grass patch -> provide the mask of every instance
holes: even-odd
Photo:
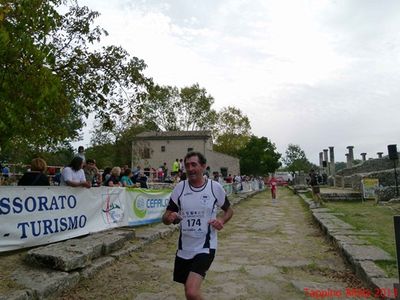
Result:
[[[246,274],[247,272],[244,266],[242,265],[239,269],[238,271],[243,274]]]
[[[335,212],[341,213],[344,215],[337,215],[337,217],[354,226],[358,230],[369,230],[377,233],[379,235],[373,236],[367,236],[365,237],[370,243],[383,249],[395,257],[396,253],[395,247],[394,234],[393,216],[398,214],[389,207],[376,205],[374,201],[366,201],[364,202],[331,202],[325,203],[325,206]]]
[[[312,199],[313,199],[312,192],[310,191],[306,191],[308,192],[303,193],[307,198]]]
[[[400,214],[397,211],[389,206],[384,206],[376,205],[374,200],[367,201],[349,202],[342,201],[325,203],[325,206],[335,212],[340,213],[337,217],[349,224],[355,227],[357,231],[364,230],[369,230],[378,234],[374,236],[361,236],[358,238],[366,240],[372,244],[384,250],[396,258],[396,254],[394,232],[393,216]],[[397,267],[395,260],[394,262],[386,262],[381,265],[385,267],[384,269],[390,276]],[[397,271],[395,271],[395,275],[397,278]]]
[[[375,261],[376,264],[385,271],[385,272],[389,277],[396,278],[398,277],[398,273],[396,261]]]

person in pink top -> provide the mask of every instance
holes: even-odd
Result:
[[[271,191],[272,200],[273,204],[276,200],[276,196],[277,182],[277,181],[273,174],[269,182],[270,187]]]

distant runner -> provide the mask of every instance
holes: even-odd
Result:
[[[270,186],[272,199],[272,203],[275,203],[276,201],[276,193],[277,185],[277,181],[274,175],[273,174],[269,182]]]
[[[309,174],[310,180],[310,185],[312,189],[313,199],[315,201],[315,205],[316,207],[320,207],[322,200],[320,193],[320,188],[318,180],[318,176],[315,171],[314,169],[311,169]]]

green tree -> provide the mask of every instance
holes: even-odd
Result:
[[[267,139],[269,138],[263,137],[259,138],[253,135],[252,135],[249,141],[243,149],[239,150],[240,165],[241,173],[244,174],[250,174],[258,176],[261,176],[274,172],[281,166],[280,160],[281,156],[276,150],[276,145]]]
[[[117,132],[103,131],[100,127],[96,127],[97,129],[92,132],[91,146],[86,149],[86,158],[91,158],[96,160],[98,166],[101,168],[108,166],[121,166],[126,165],[131,166],[132,150],[132,141],[136,135],[144,131],[154,131],[158,129],[152,124],[148,124],[144,125],[140,124],[125,124],[131,127],[122,127]]]
[[[216,121],[216,113],[211,107],[214,102],[213,97],[208,94],[205,88],[201,88],[197,83],[193,85],[179,89],[177,87],[153,85],[149,88],[149,92],[146,98],[138,108],[143,119],[137,121],[147,127],[156,127],[160,130],[168,131],[211,130]]]
[[[202,88],[197,84],[187,87],[182,88],[179,94],[180,98],[179,105],[179,110],[176,116],[178,120],[179,128],[184,131],[191,130],[207,130],[211,129],[216,119],[216,113],[211,107],[214,102],[214,98],[207,93],[206,89]]]
[[[215,141],[214,146],[214,150],[220,152],[230,155],[234,156],[238,156],[238,151],[242,148],[247,144],[250,139],[251,135],[251,129],[250,122],[247,116],[244,115],[240,109],[230,106],[227,107],[220,110],[217,115],[217,119],[216,123],[213,128],[213,137]]]
[[[305,153],[301,148],[299,145],[291,144],[289,144],[287,149],[285,153],[285,158],[284,156],[283,161],[287,167],[288,171],[289,171],[294,174],[295,172],[299,171],[303,171],[308,172],[313,166],[308,160]]]
[[[335,172],[337,172],[343,169],[347,168],[347,163],[345,162],[335,162]]]
[[[84,125],[84,118],[93,112],[103,128],[109,130],[114,129],[120,120],[130,117],[139,118],[137,108],[146,96],[147,87],[152,84],[152,80],[145,77],[142,73],[146,66],[142,60],[131,56],[121,47],[109,46],[96,50],[95,46],[106,33],[102,28],[92,26],[93,20],[98,16],[97,12],[90,11],[86,6],[80,7],[74,0],[68,12],[62,15],[57,9],[65,1],[57,0],[3,0],[0,5],[0,105],[2,109],[2,117],[0,121],[0,142],[1,152],[10,148],[10,141],[18,141],[31,147],[38,148],[77,138],[79,129]]]
[[[147,99],[139,108],[143,117],[141,121],[145,127],[155,127],[159,130],[166,131],[176,131],[180,130],[177,117],[179,112],[180,100],[179,90],[177,87],[153,85],[149,89],[149,93]]]
[[[2,151],[9,152],[18,144],[28,146],[50,144],[70,136],[74,137],[73,132],[69,131],[73,124],[68,118],[71,110],[70,105],[64,92],[61,80],[52,70],[48,62],[51,60],[51,47],[45,43],[46,38],[60,25],[61,18],[53,6],[59,1],[45,1],[33,0],[31,1],[2,1],[0,6],[0,105],[2,112],[0,120],[0,146]]]

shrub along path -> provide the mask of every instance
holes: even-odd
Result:
[[[361,291],[362,285],[345,264],[337,252],[325,239],[313,222],[308,212],[302,204],[300,199],[287,189],[282,188],[278,189],[278,202],[272,205],[269,192],[263,192],[241,202],[234,207],[235,214],[233,218],[219,234],[219,247],[215,260],[204,281],[202,289],[205,299],[310,299],[310,293],[320,293],[326,291],[335,292],[338,299],[346,299],[346,288],[352,288]],[[73,289],[66,291],[59,299],[184,299],[183,286],[172,281],[171,277],[178,233],[176,231],[171,237],[158,240],[146,246],[142,251],[133,253],[101,271],[92,279],[83,281]]]

